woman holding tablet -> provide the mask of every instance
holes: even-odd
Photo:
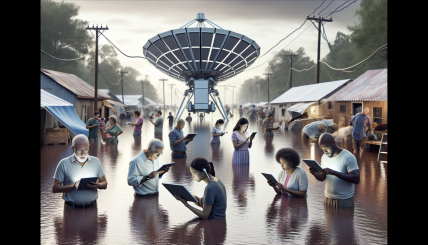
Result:
[[[240,118],[237,123],[233,129],[232,138],[233,145],[235,150],[234,149],[233,155],[232,164],[237,163],[249,163],[249,153],[248,149],[251,148],[252,144],[252,137],[250,137],[250,133],[247,130],[249,123],[247,119],[245,118]],[[250,142],[247,141],[250,140]]]
[[[212,138],[210,142],[212,144],[220,143],[220,139],[219,136],[222,136],[226,133],[222,133],[220,129],[222,125],[223,127],[224,121],[221,119],[220,119],[216,121],[215,126],[212,127]]]
[[[204,192],[204,196],[200,198],[195,195],[193,195],[199,202],[194,202],[196,205],[203,208],[203,210],[200,210],[188,204],[186,200],[179,196],[175,195],[176,199],[180,201],[188,208],[194,213],[203,219],[212,219],[221,218],[227,216],[225,214],[227,205],[226,190],[224,185],[219,179],[215,177],[215,173],[214,168],[212,163],[203,158],[195,158],[190,165],[190,170],[193,176],[193,179],[197,182],[204,181],[207,185]]]
[[[273,188],[278,194],[282,193],[283,195],[290,196],[306,197],[306,194],[308,186],[308,179],[305,171],[301,168],[297,167],[300,163],[300,158],[298,153],[294,149],[288,148],[283,148],[278,150],[275,157],[277,162],[280,163],[283,170],[278,174],[277,184],[275,184],[270,180],[267,181],[269,185],[273,187]]]
[[[265,129],[264,134],[266,136],[273,136],[273,130],[276,130],[280,128],[279,126],[274,128],[273,125],[274,112],[270,112],[267,118],[263,121],[263,125]]]

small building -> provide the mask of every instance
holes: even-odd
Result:
[[[102,117],[108,118],[110,115],[114,115],[118,116],[123,112],[126,110],[126,105],[122,103],[120,99],[108,89],[98,89],[98,91],[103,93],[106,94],[112,98],[111,100],[104,100],[103,102],[108,108],[109,106],[109,110],[105,110],[106,115],[102,115]]]
[[[45,133],[50,133],[45,129],[51,129],[57,126],[64,126],[69,132],[71,138],[78,134],[83,134],[88,136],[89,131],[86,127],[86,124],[82,121],[80,119],[75,110],[74,106],[70,103],[51,94],[42,89],[40,91],[40,104],[41,112],[40,110],[41,128],[41,144],[43,144],[43,137]],[[64,138],[67,142],[68,137]]]
[[[378,124],[387,124],[387,69],[379,69],[375,70],[369,70],[357,78],[350,84],[344,87],[332,95],[324,99],[325,104],[320,107],[320,113],[331,116],[336,124],[340,127],[348,126],[351,119],[357,113],[362,112],[363,108],[367,107],[371,110],[369,116],[371,117],[372,121]]]
[[[126,107],[127,111],[132,112],[135,110],[139,110],[141,113],[143,106],[143,105],[140,99],[142,98],[142,95],[123,95],[124,99],[124,103],[122,100],[121,96],[119,96],[120,101],[124,104],[126,105]]]
[[[308,85],[293,87],[279,96],[270,103],[273,111],[275,112],[274,121],[279,122],[286,120],[289,120],[305,113],[306,112],[308,118],[317,118],[321,116],[318,109],[321,104],[321,100],[333,94],[353,81],[350,79],[346,79],[344,80],[334,81]]]
[[[61,72],[44,69],[41,68],[41,73],[40,88],[72,104],[77,114],[82,121],[86,123],[89,118],[93,117],[94,109],[94,94],[95,92],[94,87],[89,84],[75,75]],[[97,107],[101,115],[105,115],[104,110],[108,110],[108,107],[103,104],[103,100],[108,100],[113,99],[106,94],[99,92],[98,95],[98,100]]]

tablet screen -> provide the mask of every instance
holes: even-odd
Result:
[[[322,168],[315,160],[309,159],[303,159],[303,160],[308,166],[313,168],[318,172],[319,172],[323,169]]]

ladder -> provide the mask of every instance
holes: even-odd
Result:
[[[380,163],[387,163],[387,161],[382,159],[384,159],[384,156],[387,156],[387,133],[383,133],[385,134],[382,134],[382,137],[379,149],[378,157],[378,161],[380,161]]]

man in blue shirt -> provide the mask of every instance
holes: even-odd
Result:
[[[189,142],[193,140],[194,139],[187,139],[186,141],[186,137],[183,136],[183,132],[182,129],[183,129],[185,125],[185,121],[183,119],[179,119],[177,123],[177,125],[169,134],[170,146],[172,151],[171,155],[173,159],[178,159],[185,158],[187,157],[186,152],[187,148],[186,146]]]
[[[364,112],[358,113],[352,118],[351,122],[355,120],[352,134],[353,138],[353,146],[354,150],[353,153],[356,157],[359,149],[361,148],[361,153],[360,151],[361,156],[363,154],[366,147],[366,139],[367,139],[366,135],[367,127],[369,128],[369,132],[371,132],[371,120],[369,115],[370,109],[366,106],[363,111]]]

